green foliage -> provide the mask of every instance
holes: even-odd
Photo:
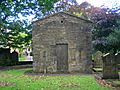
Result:
[[[113,30],[115,31],[111,33],[107,38],[107,40],[112,52],[114,53],[118,53],[120,50],[120,29],[116,30]]]
[[[116,47],[120,46],[120,30],[116,30],[110,34],[107,38],[110,44],[113,45],[118,46]]]
[[[0,90],[19,90],[17,89],[22,90],[111,90],[111,89],[104,87],[98,84],[97,83],[95,80],[93,76],[89,75],[69,75],[65,76],[67,75],[57,76],[59,75],[55,76],[46,76],[42,75],[42,76],[37,75],[33,76],[25,75],[24,72],[28,70],[32,70],[30,68],[28,69],[11,70],[6,71],[2,71],[0,74],[0,85],[1,85],[3,81],[3,83],[7,83],[7,85],[5,84],[7,86],[4,86],[4,85],[0,87]]]
[[[54,13],[63,11],[66,12],[71,13],[71,9],[70,11],[69,9],[79,4],[77,2],[76,0],[58,0],[58,2],[56,2],[53,8],[49,11],[47,12],[50,13]]]
[[[93,21],[94,25],[94,27],[92,31],[93,45],[95,51],[97,50],[101,51],[105,53],[110,52],[115,53],[119,52],[120,48],[119,45],[120,47],[119,41],[120,41],[119,37],[120,25],[120,13],[118,12],[120,9],[120,7],[113,6],[115,7],[111,9],[109,8],[99,7],[95,7],[91,5],[87,2],[84,2],[79,5],[78,4],[76,5],[70,5],[68,9],[68,13],[69,11],[70,13],[83,18],[88,19],[92,21]]]
[[[27,20],[27,18],[24,20],[20,20],[20,15],[24,17],[31,16],[29,15],[34,15],[36,19],[41,17],[42,16],[48,11],[52,8],[53,8],[54,3],[59,0],[1,0],[0,3],[0,38],[1,36],[0,41],[0,43],[1,47],[5,47],[20,48],[25,46],[29,44],[30,44],[31,40],[31,26],[29,22],[29,20]]]
[[[107,16],[101,19],[102,20],[98,20],[96,26],[94,27],[93,34],[93,43],[95,50],[97,50],[107,53],[105,52],[110,52],[115,54],[116,53],[120,50],[119,44],[120,40],[119,38],[120,32],[120,25],[119,20],[120,22],[119,14],[115,13],[113,14],[110,13],[105,15]]]

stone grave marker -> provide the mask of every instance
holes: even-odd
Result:
[[[117,66],[117,61],[116,63],[115,55],[111,54],[106,54],[108,55],[103,56],[103,77],[101,78],[106,79],[118,79],[119,77]]]
[[[101,51],[97,51],[94,56],[94,67],[98,68],[102,68],[102,63],[103,65],[102,59],[102,55],[103,55]]]

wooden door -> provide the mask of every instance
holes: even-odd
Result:
[[[67,72],[68,70],[68,44],[57,44],[56,48],[57,62],[57,71],[60,72]]]

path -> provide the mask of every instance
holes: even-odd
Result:
[[[33,61],[33,56],[26,56],[26,60],[23,61]]]

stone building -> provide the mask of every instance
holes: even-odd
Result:
[[[46,73],[51,72],[49,73],[60,72],[75,72],[86,73],[90,73],[92,72],[91,56],[91,34],[92,22],[70,14],[64,12],[60,12],[46,17],[37,21],[33,22],[32,38],[33,42],[33,70],[36,72],[42,72]]]

